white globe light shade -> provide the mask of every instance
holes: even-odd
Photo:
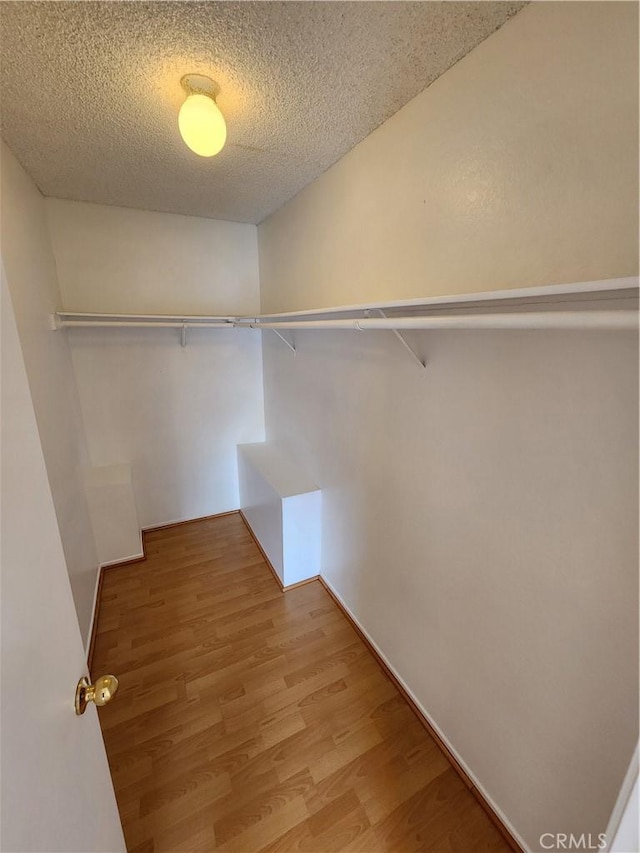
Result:
[[[224,146],[226,139],[226,124],[223,116],[213,98],[203,94],[193,93],[188,96],[180,109],[178,119],[179,129],[182,137],[187,146],[195,153],[204,157],[211,157],[220,152]]]

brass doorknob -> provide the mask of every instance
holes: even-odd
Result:
[[[86,677],[82,677],[77,684],[75,699],[75,710],[77,715],[83,714],[86,708],[88,702],[92,701],[98,706],[102,706],[108,703],[116,692],[119,685],[118,679],[113,675],[103,675],[97,679],[92,685]]]

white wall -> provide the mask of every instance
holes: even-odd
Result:
[[[177,330],[76,329],[56,334],[68,335],[77,379],[91,462],[94,467],[130,463],[139,519],[143,527],[230,510],[238,507],[236,444],[264,439],[260,340],[248,330],[189,330],[187,348],[181,348]],[[232,313],[257,311],[259,302],[256,230],[255,226],[50,199],[46,203],[65,310],[134,313]]]
[[[131,313],[150,313],[233,314],[256,311],[259,303],[259,291],[256,229],[253,225],[47,198],[46,206],[65,310]]]
[[[637,736],[637,337],[631,333],[495,332],[419,333],[412,338],[429,363],[423,374],[390,333],[325,332],[296,332],[296,357],[265,332],[264,349],[267,434],[303,463],[323,491],[322,571],[407,684],[488,794],[535,851],[541,832],[603,832]]]
[[[539,850],[541,833],[604,832],[637,737],[638,356],[637,334],[593,332],[412,332],[412,340],[428,361],[426,373],[415,366],[390,332],[295,332],[296,356],[265,331],[263,344],[267,438],[289,448],[323,491],[323,573],[400,674],[489,797],[532,850]],[[630,3],[548,3],[530,5],[258,229],[264,311],[630,275],[637,270],[637,8]]]
[[[52,334],[48,326],[48,315],[62,307],[55,266],[46,221],[44,200],[4,142],[1,151],[1,207],[0,230],[2,250],[41,441],[81,632],[85,640],[89,626],[98,562],[83,484],[83,470],[88,463],[81,415],[69,346],[65,336]]]
[[[131,466],[127,464],[92,467],[87,472],[85,487],[97,552],[101,565],[106,565],[126,559],[136,559],[144,556],[144,550],[134,491],[131,479]]]
[[[561,2],[530,4],[259,227],[262,304],[265,312],[424,296],[611,278],[635,274],[638,267],[638,120],[638,7],[635,3]]]

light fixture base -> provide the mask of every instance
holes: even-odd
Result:
[[[214,100],[220,94],[220,86],[212,79],[207,76],[198,74],[185,74],[180,81],[181,85],[188,95],[193,94],[203,94],[209,96]]]

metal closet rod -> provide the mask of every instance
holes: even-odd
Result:
[[[177,319],[168,319],[161,321],[97,319],[71,320],[59,319],[57,327],[116,327],[192,329],[197,328],[240,328],[286,330],[338,329],[363,331],[370,330],[469,329],[638,329],[638,312],[631,310],[619,310],[599,311],[584,310],[577,311],[512,312],[507,313],[418,317],[401,317],[306,320],[297,319],[274,321],[240,317],[223,321],[215,320],[198,321]]]
[[[59,311],[55,316],[66,323],[65,318],[71,318],[75,321],[90,320],[105,321],[109,320],[136,321],[156,321],[187,322],[199,323],[204,322],[230,322],[236,319],[236,315],[215,315],[159,314],[129,314],[102,312],[73,312]]]
[[[357,330],[466,329],[609,329],[638,329],[638,313],[630,310],[604,311],[585,311],[509,313],[418,317],[397,317],[350,319],[235,322],[234,326],[273,330],[286,329],[336,329]]]
[[[209,321],[197,322],[177,320],[155,321],[133,320],[94,320],[57,320],[57,328],[90,327],[105,327],[118,328],[122,327],[145,328],[176,328],[180,329],[187,328],[232,328],[236,325],[233,320],[223,321]]]

